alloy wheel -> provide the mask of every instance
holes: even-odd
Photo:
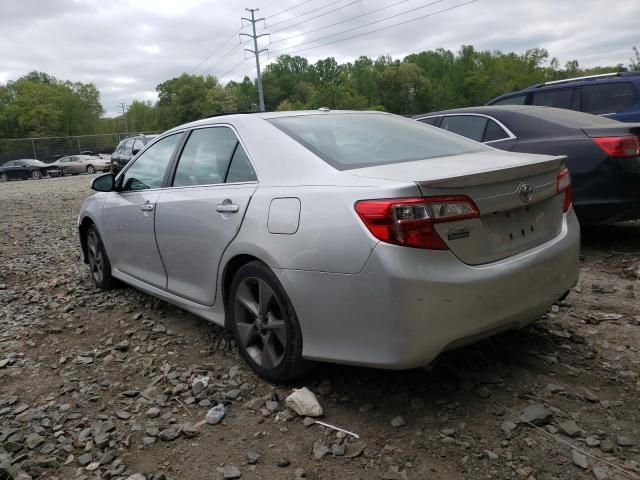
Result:
[[[5,173],[1,173],[0,176],[0,182],[7,182],[8,180],[8,175]]]
[[[86,172],[89,174],[93,174],[97,171],[95,169],[92,165],[88,165],[86,168]]]
[[[95,282],[98,284],[102,283],[105,276],[105,260],[103,250],[100,245],[100,241],[95,231],[89,231],[87,239],[87,253],[90,270]]]
[[[32,173],[32,177],[34,180],[38,180],[42,178],[42,173],[38,170],[33,170]]]
[[[285,356],[287,344],[287,329],[284,317],[283,308],[271,287],[262,279],[250,277],[243,280],[238,287],[235,296],[235,316],[238,338],[253,361],[264,369],[274,369],[281,364]]]

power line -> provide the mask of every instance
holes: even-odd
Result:
[[[220,78],[223,78],[224,77],[233,71],[241,65],[245,63],[250,58],[245,58],[236,64],[220,76]],[[255,68],[255,66],[251,68]]]
[[[283,13],[289,12],[291,10],[299,7],[303,5],[312,1],[314,0],[305,0],[300,3],[271,15],[265,17],[265,19],[273,18],[273,17],[281,15]]]
[[[218,47],[208,56],[206,58],[190,71],[190,73],[193,73],[210,59],[218,52],[228,44],[231,40],[235,38],[237,34],[241,32],[243,27],[242,27],[231,35],[227,40]]]
[[[360,15],[343,20],[326,26],[303,32],[303,33],[283,38],[283,39],[273,41],[270,43],[281,43],[281,42],[302,36],[342,24],[347,23],[356,19],[362,18],[387,9],[391,8],[400,4],[408,2],[410,0],[401,0],[397,2],[390,5],[385,6]],[[289,27],[286,27],[282,29],[271,32],[273,34],[278,32],[284,30],[288,29],[306,22],[304,21]],[[317,16],[307,20],[312,20],[326,14],[324,14]],[[326,13],[330,13],[336,10],[333,10]]]
[[[271,32],[273,34],[289,29],[293,28],[300,25],[329,14],[347,7],[359,2],[363,0],[356,0],[344,5],[315,16],[294,24],[282,28]],[[398,3],[410,1],[408,0],[401,0],[403,1]],[[387,8],[389,7],[384,7]]]
[[[437,14],[450,11],[476,2],[480,0],[470,0],[470,1],[450,7],[418,17],[404,21],[391,25],[348,37],[330,42],[294,51],[287,53],[290,55],[330,45],[336,44],[341,42],[375,33],[409,23],[433,16]],[[278,53],[282,51],[312,42],[304,42],[304,43],[288,47],[271,53]],[[323,38],[314,40],[316,41],[333,36],[338,35],[337,33]],[[351,29],[341,33],[346,33],[355,29]]]
[[[270,25],[269,28],[271,28],[277,25],[279,25],[295,19],[315,12],[322,9],[336,4],[344,0],[337,0],[330,3],[320,7],[314,9],[304,13],[298,15],[291,18],[280,21]],[[305,3],[307,2],[302,2]]]
[[[208,72],[212,72],[214,68],[223,64],[227,58],[228,58],[234,53],[241,47],[250,41],[248,39],[247,41],[241,42],[237,45],[236,45],[231,49],[223,56],[202,72],[203,75]]]
[[[288,49],[313,43],[332,37],[357,30],[389,20],[436,4],[441,3],[448,0],[436,0],[422,5],[393,15],[345,30],[335,33],[329,34],[325,36],[299,43],[295,45],[282,48],[271,53],[278,53]]]

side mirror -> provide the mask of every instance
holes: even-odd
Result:
[[[91,186],[92,189],[99,192],[109,192],[114,191],[115,187],[115,175],[112,173],[107,173],[96,178],[92,181]]]
[[[133,148],[132,151],[132,155],[135,155],[140,152],[141,149],[139,148]]]

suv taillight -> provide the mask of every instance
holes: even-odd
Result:
[[[564,197],[563,212],[566,213],[570,209],[572,202],[572,198],[571,183],[569,171],[566,167],[563,167],[559,173],[558,173],[556,181],[557,191],[558,194],[564,192]]]
[[[640,156],[640,136],[615,136],[613,137],[596,137],[592,139],[605,153],[611,157],[618,158],[627,158]]]
[[[372,234],[378,239],[387,243],[417,248],[440,250],[448,249],[446,244],[434,229],[434,224],[479,217],[479,212],[472,200],[464,196],[446,196],[436,197],[384,199],[362,200],[355,203],[355,210]]]

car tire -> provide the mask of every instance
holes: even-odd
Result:
[[[295,311],[284,289],[271,269],[263,263],[255,261],[242,266],[233,277],[229,292],[228,315],[229,325],[241,354],[253,370],[261,377],[273,383],[283,383],[300,376],[310,368],[310,363],[302,359],[302,335]]]
[[[33,170],[31,173],[31,178],[35,180],[38,180],[42,179],[43,176],[41,171],[39,170]]]
[[[94,174],[96,173],[96,169],[91,165],[88,165],[86,168],[86,173],[89,174]]]
[[[0,173],[0,182],[8,182],[8,176],[7,174],[3,172],[4,173]]]
[[[104,290],[109,290],[115,288],[118,283],[111,273],[111,267],[109,259],[96,227],[92,225],[87,229],[86,244],[86,249],[87,259],[93,280],[97,288]]]

